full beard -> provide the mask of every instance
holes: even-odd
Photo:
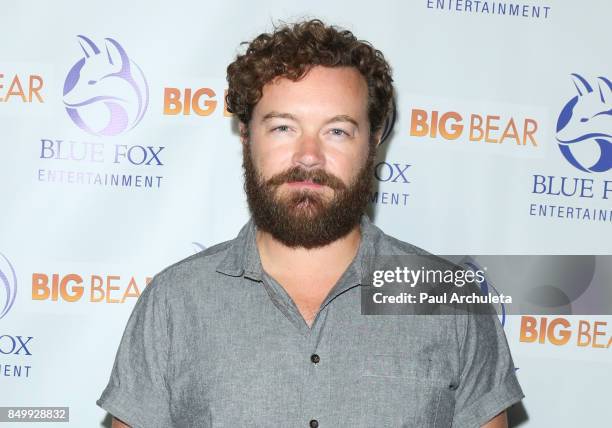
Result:
[[[264,181],[254,166],[248,143],[243,143],[243,164],[245,181],[244,186],[251,215],[258,229],[269,233],[277,240],[289,247],[302,247],[309,249],[325,246],[347,235],[360,221],[361,217],[367,208],[373,179],[373,171],[376,149],[370,144],[368,156],[352,183],[347,186],[341,179],[320,169],[308,170],[298,167],[293,167]],[[277,195],[277,189],[281,184],[296,181],[310,181],[332,188],[333,196],[329,201],[321,192],[306,188],[288,191],[283,195]]]

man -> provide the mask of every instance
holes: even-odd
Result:
[[[97,403],[114,416],[113,427],[233,427],[256,426],[285,427],[507,427],[505,409],[523,397],[501,325],[495,317],[457,316],[367,316],[360,313],[360,287],[368,282],[366,265],[382,254],[426,254],[422,250],[383,234],[365,214],[373,172],[373,162],[393,97],[391,70],[381,53],[352,34],[315,20],[277,28],[273,33],[259,35],[228,68],[228,106],[240,122],[246,194],[252,217],[234,240],[224,242],[177,263],[155,276],[136,304],[121,342],[109,383]]]

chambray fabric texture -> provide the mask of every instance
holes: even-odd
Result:
[[[369,264],[378,256],[393,254],[428,254],[422,250],[385,234],[365,214],[361,220],[362,238],[355,258],[325,299],[310,329],[284,288],[262,270],[255,239],[256,227],[251,219],[234,239],[214,246],[160,271],[144,290],[133,309],[119,347],[109,382],[96,404],[133,427],[309,427],[314,419],[320,427],[477,427],[525,396],[518,382],[505,334],[497,317],[481,315],[361,315],[360,292]]]

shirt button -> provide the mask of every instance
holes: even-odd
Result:
[[[310,359],[312,363],[316,364],[320,362],[320,357],[316,354],[312,354],[314,355],[311,355]],[[318,423],[315,419],[314,422],[318,424]],[[311,422],[312,424],[312,421]]]
[[[314,419],[313,419],[309,421],[309,426],[312,428],[317,428],[319,425],[318,421]]]

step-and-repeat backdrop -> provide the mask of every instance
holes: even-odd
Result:
[[[371,201],[374,220],[385,232],[439,254],[610,254],[612,249],[612,83],[609,2],[435,0],[359,2],[291,2],[278,0],[253,2],[41,2],[25,1],[2,5],[2,35],[0,42],[0,406],[68,406],[71,427],[109,425],[108,415],[94,404],[107,382],[121,334],[135,301],[152,276],[170,264],[221,241],[233,238],[248,216],[242,185],[241,152],[235,123],[224,104],[226,66],[240,49],[240,43],[272,28],[273,23],[316,17],[350,29],[382,50],[393,67],[397,94],[397,115],[393,131],[380,150]],[[527,427],[603,426],[608,420],[612,373],[610,316],[594,315],[508,316],[503,322],[526,398],[512,413],[512,421]]]

